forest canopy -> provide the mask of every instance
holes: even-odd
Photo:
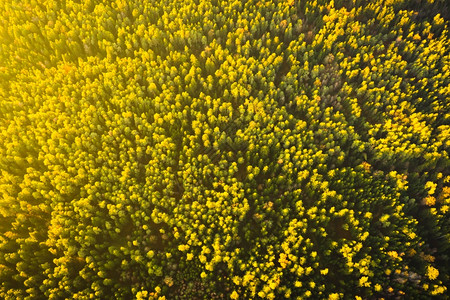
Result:
[[[165,0],[85,0],[0,0],[0,299],[421,299],[445,298],[449,291],[450,214],[450,62],[449,9],[446,0],[243,0]]]

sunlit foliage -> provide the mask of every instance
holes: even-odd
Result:
[[[450,68],[448,8],[446,1],[376,0],[317,0],[249,1],[203,0],[152,1],[142,0],[87,1],[2,0],[0,10],[0,298],[9,299],[284,299],[361,299],[388,298],[427,299],[448,294],[450,237]]]

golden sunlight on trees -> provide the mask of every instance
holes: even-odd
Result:
[[[445,0],[342,0],[154,1],[140,0],[86,1],[2,0],[0,10],[0,299],[430,299],[448,294],[450,250],[450,72],[449,7]]]

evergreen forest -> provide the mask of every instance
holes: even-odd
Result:
[[[0,299],[270,299],[448,299],[450,283],[450,3],[442,0],[0,0]]]

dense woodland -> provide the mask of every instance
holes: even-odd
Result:
[[[0,299],[444,299],[449,294],[450,212],[450,62],[449,7],[445,0],[282,0],[210,0],[151,0],[1,0],[0,11]]]

